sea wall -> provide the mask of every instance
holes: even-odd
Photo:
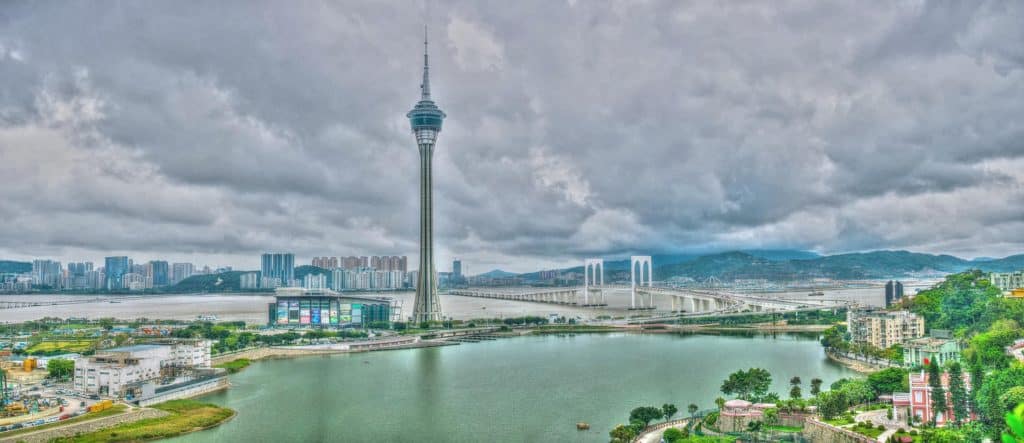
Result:
[[[875,443],[875,439],[856,433],[852,431],[827,424],[812,418],[806,420],[802,434],[810,443]]]
[[[186,386],[179,389],[174,389],[160,394],[156,396],[140,400],[138,404],[143,407],[171,400],[195,397],[220,390],[229,388],[228,376],[224,375],[198,383]]]
[[[334,354],[346,352],[344,350],[326,349],[291,349],[280,347],[264,347],[259,348],[219,355],[212,358],[212,364],[215,365],[228,362],[236,359],[245,358],[251,360],[257,360],[269,358],[277,358],[303,356],[307,355]]]

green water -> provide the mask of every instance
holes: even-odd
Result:
[[[622,333],[563,336],[531,336],[447,347],[280,360],[260,361],[231,378],[232,389],[201,398],[239,411],[236,418],[222,426],[176,439],[191,442],[235,441],[260,442],[323,441],[372,442],[606,442],[609,429],[625,421],[631,407],[674,403],[685,414],[687,404],[696,403],[703,409],[713,407],[722,379],[734,370],[760,366],[772,371],[775,392],[788,393],[788,379],[800,375],[806,392],[810,378],[822,378],[827,384],[854,373],[827,360],[815,337],[792,335],[763,336],[643,335]],[[576,431],[575,422],[590,422],[591,431]]]

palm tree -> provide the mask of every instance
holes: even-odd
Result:
[[[694,418],[696,413],[699,409],[698,405],[692,403],[688,405],[688,411],[690,415],[691,419],[693,419]]]

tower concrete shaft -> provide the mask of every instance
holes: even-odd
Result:
[[[413,316],[414,322],[439,321],[443,318],[437,290],[436,273],[433,257],[433,244],[432,163],[432,157],[434,145],[430,143],[419,143],[421,177],[420,184],[420,256]]]
[[[421,99],[407,115],[416,138],[420,156],[420,243],[418,276],[412,317],[414,322],[439,321],[443,318],[440,302],[437,292],[436,274],[433,257],[433,211],[432,188],[432,156],[437,137],[442,127],[443,120],[446,116],[432,100],[430,90],[426,30],[424,42],[423,77],[421,85]]]

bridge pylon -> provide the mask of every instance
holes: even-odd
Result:
[[[653,282],[652,261],[651,256],[631,256],[630,272],[631,276],[631,309],[636,309],[637,287],[651,287]],[[648,292],[649,302],[649,308],[653,308],[653,295]],[[644,279],[645,273],[646,268],[646,280]],[[641,305],[643,305],[643,301],[641,297]]]
[[[585,259],[584,268],[584,305],[590,305],[589,293],[591,286],[604,287],[604,282],[605,268],[603,259],[598,258]],[[601,290],[601,303],[604,303],[604,294]]]

